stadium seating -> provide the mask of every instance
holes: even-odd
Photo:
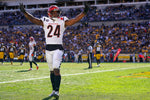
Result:
[[[87,42],[91,41],[94,45],[95,40],[99,39],[103,41],[102,46],[103,44],[103,51],[104,55],[109,54],[111,51],[115,54],[117,49],[120,48],[122,49],[121,53],[134,53],[138,54],[140,52],[144,52],[149,53],[150,51],[150,42],[149,44],[150,37],[149,32],[150,34],[150,21],[146,21],[150,19],[150,5],[146,4],[138,7],[134,5],[126,6],[127,5],[108,6],[103,9],[99,9],[98,7],[94,6],[93,5],[91,9],[86,17],[82,19],[80,23],[76,26],[68,27],[64,34],[64,45],[65,51],[73,51],[75,55],[75,53],[79,52],[77,51],[82,48],[85,54],[86,52],[86,42]],[[28,51],[28,46],[29,38],[31,35],[36,38],[34,39],[37,41],[37,45],[39,45],[38,50],[39,54],[42,54],[45,48],[44,35],[44,33],[41,27],[24,27],[21,25],[33,25],[33,23],[32,23],[25,18],[19,11],[15,11],[11,12],[5,12],[1,13],[0,20],[0,27],[1,25],[0,34],[0,42],[2,42],[7,46],[9,46],[11,42],[14,42],[17,48],[22,44],[26,45],[25,46]],[[82,11],[82,8],[71,8],[64,12],[62,10],[62,15],[69,17],[67,18],[72,18],[74,17]],[[114,21],[130,21],[132,20],[142,20],[142,22],[130,23],[115,23],[112,25],[107,25],[103,24],[100,26],[94,26],[89,23],[94,22],[98,22],[100,23]],[[40,18],[42,16],[46,16],[47,14],[47,10],[35,10],[35,11],[31,13],[36,17]],[[5,28],[2,26],[10,26],[9,28]],[[112,46],[114,48],[112,51]],[[6,37],[10,37],[11,38],[6,38]],[[99,37],[96,36],[99,35]]]

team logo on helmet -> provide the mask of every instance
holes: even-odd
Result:
[[[32,35],[30,38],[30,41],[33,41],[34,39]]]
[[[60,15],[60,10],[58,6],[54,5],[50,6],[48,10],[48,14],[50,17],[59,17]],[[55,16],[53,14],[53,12],[57,12],[58,14],[59,15]]]

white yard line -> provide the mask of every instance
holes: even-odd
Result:
[[[98,73],[107,72],[114,71],[118,71],[131,69],[135,69],[139,68],[150,67],[150,65],[148,66],[135,67],[127,68],[114,69],[108,70],[102,70],[91,72],[80,73],[70,74],[65,74],[61,76],[70,76],[81,75],[85,74]],[[33,80],[42,79],[49,78],[49,76],[45,76],[45,77],[34,78],[24,79],[20,80],[6,81],[0,82],[0,84],[5,83],[12,83],[24,81],[28,81]]]

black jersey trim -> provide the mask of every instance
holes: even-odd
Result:
[[[60,44],[47,44],[46,46],[46,50],[51,51],[58,49],[60,50],[64,50],[63,46]]]

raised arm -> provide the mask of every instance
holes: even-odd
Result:
[[[40,19],[35,17],[26,11],[24,7],[23,3],[20,3],[20,7],[19,5],[20,10],[28,20],[29,20],[33,23],[37,25],[39,25],[43,26],[43,23],[41,19],[40,21]]]
[[[65,23],[65,27],[70,26],[76,23],[82,19],[87,13],[89,9],[89,4],[88,6],[85,2],[84,7],[85,5],[84,10],[83,12],[82,12],[74,18],[66,21]]]

